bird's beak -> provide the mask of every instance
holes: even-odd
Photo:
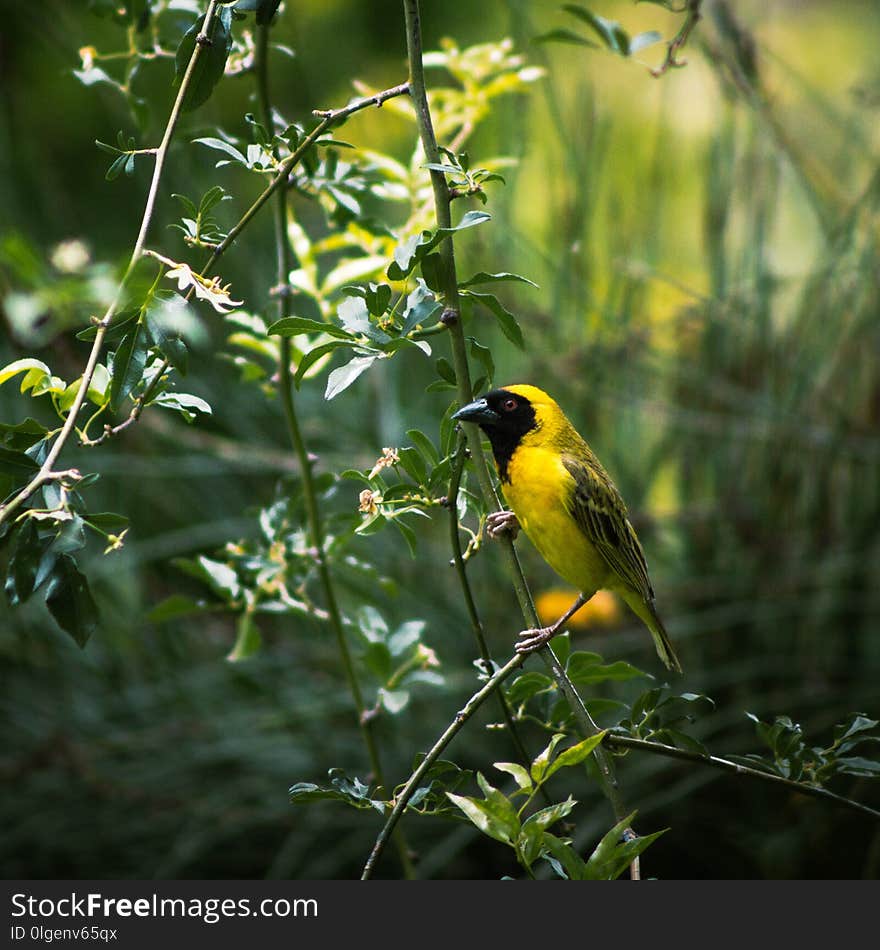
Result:
[[[452,419],[461,421],[472,422],[481,425],[497,423],[500,419],[500,415],[490,408],[485,398],[481,398],[466,405],[453,414]]]

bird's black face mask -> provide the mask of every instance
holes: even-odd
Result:
[[[488,435],[501,479],[506,480],[508,464],[514,452],[525,434],[538,426],[534,408],[529,400],[520,394],[504,389],[497,389],[463,407],[453,415],[453,419],[476,423]]]

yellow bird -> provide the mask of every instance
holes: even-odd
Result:
[[[505,499],[513,510],[491,513],[486,526],[492,538],[521,527],[548,564],[581,594],[569,610],[550,626],[521,632],[517,650],[525,653],[541,647],[560,631],[566,621],[600,589],[611,590],[619,595],[650,630],[659,657],[670,670],[681,672],[681,666],[654,605],[654,596],[642,547],[628,518],[625,502],[593,452],[552,398],[534,385],[514,385],[492,391],[457,411],[452,418],[478,424],[490,440]]]

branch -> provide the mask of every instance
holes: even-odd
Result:
[[[98,327],[81,380],[80,385],[62,428],[39,471],[29,483],[0,508],[0,525],[31,496],[36,489],[46,482],[56,480],[60,474],[52,471],[75,426],[77,418],[92,380],[105,337],[119,308],[123,293],[132,274],[143,253],[169,148],[195,68],[204,48],[203,43],[197,42],[180,85],[160,144],[155,153],[155,165],[139,230],[129,262],[112,301]],[[209,35],[212,26],[218,0],[210,0],[203,23],[202,34]]]
[[[216,247],[200,272],[206,275],[220,257],[230,246],[270,197],[279,189],[286,185],[290,172],[319,137],[336,123],[365,108],[372,106],[380,107],[388,99],[407,94],[409,90],[409,83],[404,83],[368,97],[361,98],[340,109],[327,111],[316,111],[312,114],[323,116],[322,120],[288,157],[280,165],[276,176],[248,209],[222,242]],[[287,286],[287,278],[285,274],[283,286]]]
[[[880,811],[820,787],[802,783],[740,764],[727,759],[711,755],[705,755],[656,742],[611,733],[607,733],[602,743],[612,748],[636,749],[667,757],[701,764],[754,779],[784,786],[797,793],[830,801],[880,820]]]
[[[377,839],[362,872],[361,879],[366,880],[370,878],[389,838],[422,778],[446,747],[489,695],[501,685],[524,661],[526,655],[516,654],[491,677],[480,690],[473,695],[439,738],[409,779],[400,794],[396,797],[394,806]]]

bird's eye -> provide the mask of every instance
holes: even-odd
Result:
[[[502,404],[502,407],[504,410],[509,412],[515,410],[518,406],[517,400],[513,398],[506,398]]]

